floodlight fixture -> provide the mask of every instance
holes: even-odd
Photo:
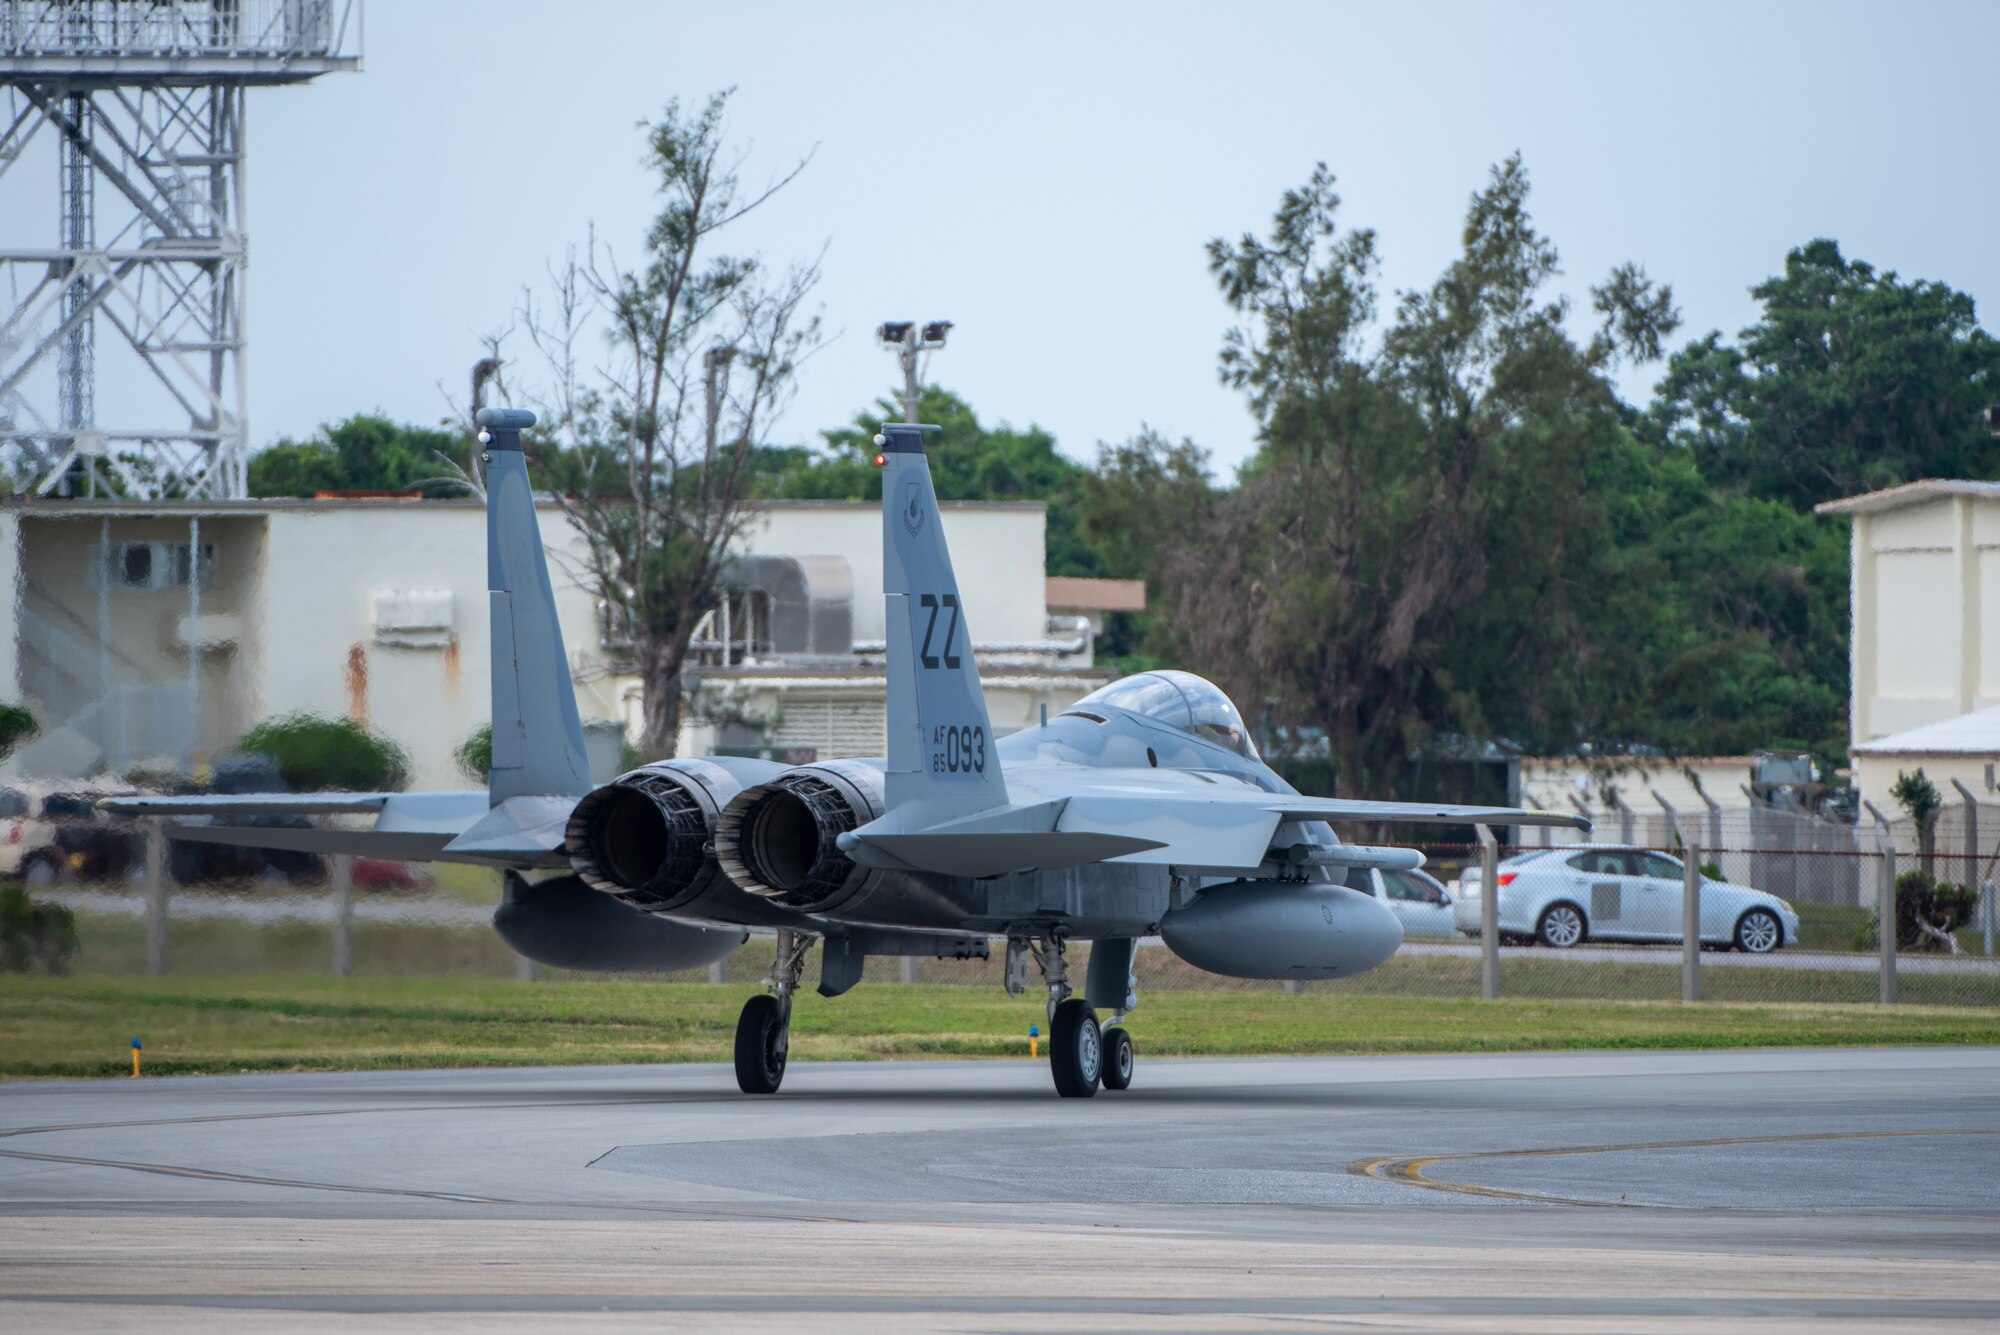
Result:
[[[877,336],[883,346],[896,351],[904,377],[904,398],[905,422],[917,423],[920,392],[919,377],[919,353],[942,348],[953,325],[951,321],[935,320],[923,323],[920,329],[916,322],[884,322],[878,327]]]

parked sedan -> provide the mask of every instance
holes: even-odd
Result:
[[[1678,859],[1651,850],[1598,846],[1535,850],[1503,861],[1498,868],[1498,921],[1502,937],[1536,941],[1555,948],[1569,948],[1584,941],[1675,942],[1682,940],[1683,866]],[[1785,901],[1750,887],[1704,878],[1700,896],[1700,938],[1703,944],[1732,947],[1750,953],[1764,953],[1798,942],[1799,918]],[[1454,908],[1455,925],[1466,935],[1477,936],[1481,926],[1481,872],[1475,866],[1464,873]]]
[[[1365,881],[1356,887],[1385,902],[1402,924],[1406,936],[1452,936],[1457,929],[1453,912],[1453,897],[1439,881],[1421,870],[1368,870]]]

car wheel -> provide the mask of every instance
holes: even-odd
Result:
[[[1773,914],[1764,909],[1753,909],[1743,914],[1735,927],[1734,940],[1736,948],[1745,953],[1757,954],[1770,953],[1783,943],[1781,926]]]
[[[1566,902],[1558,902],[1544,911],[1538,922],[1537,939],[1543,944],[1552,948],[1565,949],[1576,946],[1585,938],[1587,931],[1586,921],[1582,911],[1574,905]]]

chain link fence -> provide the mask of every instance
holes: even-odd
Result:
[[[1529,843],[1497,848],[1502,932],[1491,950],[1501,997],[1798,1003],[1893,1001],[1914,1004],[2000,1006],[1995,848],[1980,849],[1980,810],[1969,806],[1939,821],[1927,853],[1908,824],[1843,825],[1765,809],[1633,816],[1601,823],[1588,843],[1532,831]],[[497,874],[469,867],[411,868],[363,863],[182,886],[151,894],[144,864],[92,879],[84,870],[32,878],[30,897],[71,910],[77,942],[63,967],[86,974],[328,972],[362,975],[536,977],[489,925],[502,892]],[[1306,990],[1407,997],[1478,997],[1487,950],[1471,885],[1483,882],[1478,844],[1430,844],[1423,848],[1446,903],[1396,899],[1379,879],[1370,886],[1405,923],[1405,944],[1387,964],[1349,980],[1302,982],[1225,979],[1188,966],[1154,938],[1142,942],[1134,965],[1140,991]],[[863,982],[995,987],[1001,982],[1001,943],[989,961],[869,959]],[[1580,939],[1562,949],[1543,944],[1513,898],[1562,886],[1585,919]],[[755,936],[719,966],[661,977],[741,988],[757,985],[772,965],[773,942]],[[1784,902],[1786,941],[1765,954],[1735,948],[1736,917],[1767,896]],[[1689,953],[1682,934],[1687,886],[1682,861],[1690,846],[1706,874],[1699,883],[1704,945]],[[1897,928],[1884,948],[1877,921],[1886,897]],[[1927,884],[1966,887],[1910,901]],[[1079,978],[1088,947],[1071,948],[1072,968]],[[1983,828],[2000,837],[2000,811]],[[1889,877],[1903,881],[1900,905]],[[806,984],[817,983],[816,954]]]

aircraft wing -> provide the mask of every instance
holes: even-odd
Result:
[[[458,862],[519,869],[568,865],[560,853],[564,828],[576,799],[569,795],[513,797],[491,808],[485,790],[451,792],[262,794],[164,797],[138,796],[106,799],[99,804],[108,811],[127,816],[211,820],[205,824],[169,824],[171,836],[180,840],[338,855],[347,854],[396,860]],[[374,813],[371,828],[294,828],[244,824],[248,820],[267,817]]]

